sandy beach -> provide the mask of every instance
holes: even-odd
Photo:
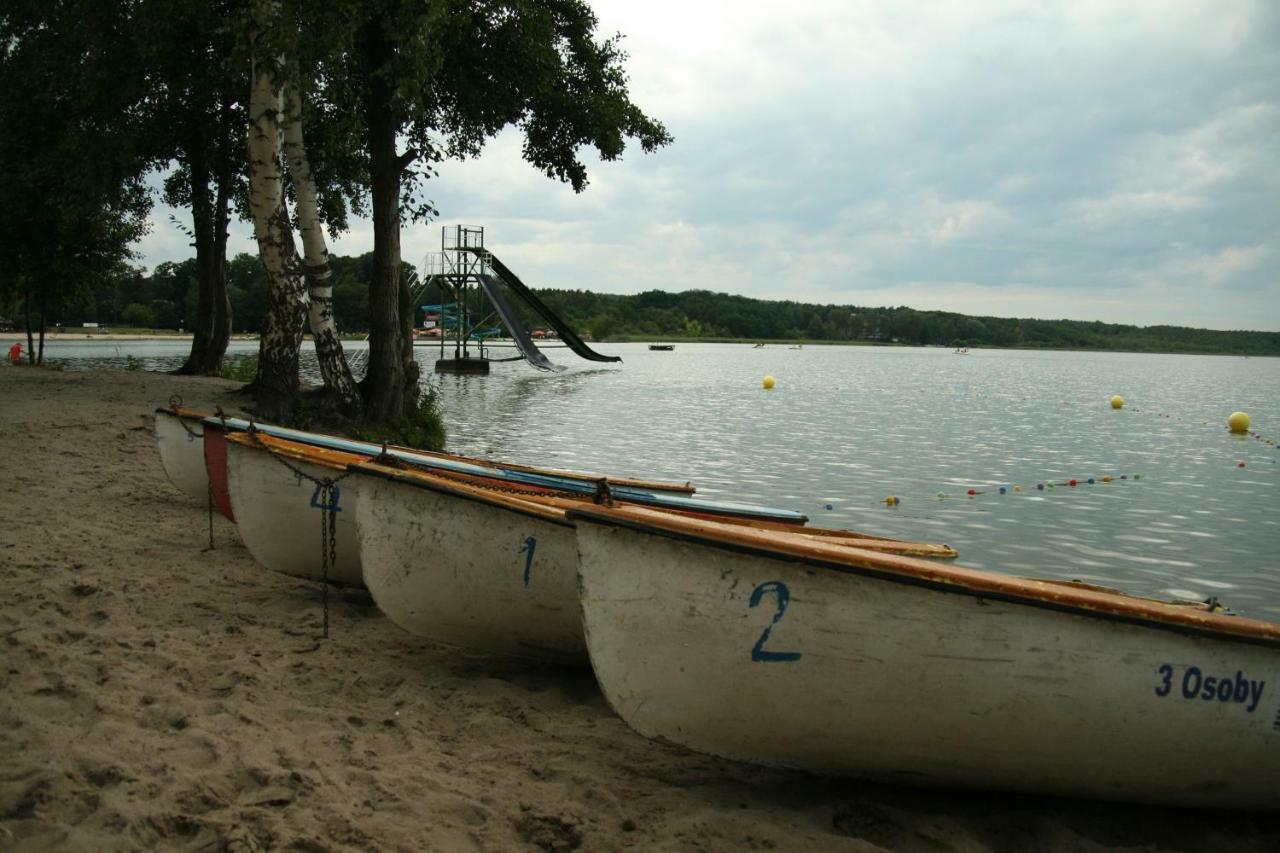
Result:
[[[703,850],[926,851],[1123,850],[1259,851],[1280,849],[1280,821],[1271,816],[1077,801],[979,791],[917,790],[761,768],[711,758],[639,737],[611,712],[589,671],[546,668],[430,644],[385,620],[364,591],[338,590],[330,595],[331,639],[322,640],[319,585],[269,572],[253,562],[227,521],[214,517],[211,550],[208,512],[167,482],[155,449],[152,412],[176,394],[191,406],[240,410],[234,382],[133,372],[61,372],[0,365],[0,581],[0,850],[194,849],[199,850]]]

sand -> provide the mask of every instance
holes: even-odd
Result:
[[[545,668],[438,646],[403,632],[383,617],[363,590],[331,595],[332,638],[322,642],[318,585],[269,572],[254,563],[229,523],[216,517],[210,551],[207,509],[167,483],[156,452],[151,412],[177,393],[191,406],[239,408],[230,382],[131,372],[68,373],[0,365],[0,683],[0,849],[401,850],[957,850],[1280,850],[1280,820],[1267,816],[1096,803],[970,791],[913,790],[742,765],[645,740],[614,716],[588,671]]]

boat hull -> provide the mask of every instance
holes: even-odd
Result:
[[[321,533],[324,503],[318,484],[293,472],[293,468],[316,480],[335,479],[343,473],[331,468],[294,459],[285,460],[287,465],[264,449],[230,441],[225,443],[226,455],[227,489],[240,536],[253,557],[266,568],[289,575],[313,579],[326,578]],[[357,527],[355,521],[358,499],[356,491],[348,487],[349,480],[343,480],[334,486],[336,560],[328,567],[327,580],[356,587],[363,585]]]
[[[162,465],[169,480],[181,491],[196,500],[207,501],[209,482],[205,462],[203,442],[204,425],[197,420],[182,417],[163,411],[157,411],[155,417],[155,431]]]
[[[513,656],[585,664],[586,654],[577,599],[576,547],[573,528],[562,520],[521,512],[483,500],[366,475],[349,479],[356,502],[365,583],[382,611],[396,624],[413,633],[440,642]]]
[[[581,605],[591,663],[610,705],[639,733],[736,760],[917,784],[978,786],[1097,798],[1243,808],[1280,808],[1280,651],[1275,646],[1143,624],[1046,604],[1037,606],[931,582],[851,571],[593,520],[573,513],[578,539]]]

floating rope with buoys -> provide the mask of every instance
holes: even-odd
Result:
[[[937,500],[959,497],[975,498],[986,495],[999,495],[1020,494],[1024,492],[1044,492],[1064,488],[1069,489],[1122,482],[1136,482],[1142,480],[1142,474],[1110,474],[1099,476],[1085,476],[1060,480],[1041,480],[1026,486],[1020,483],[1009,483],[992,486],[970,487],[959,493],[939,491],[934,495]],[[1251,423],[1249,416],[1244,412],[1236,411],[1229,416],[1223,429],[1237,436],[1250,438],[1267,448],[1277,448],[1277,440],[1265,437],[1260,432],[1248,430]],[[1124,398],[1117,394],[1107,400],[1112,411],[1139,414],[1144,414],[1185,423],[1193,423],[1191,419],[1172,414],[1150,411],[1130,406]],[[902,505],[904,499],[897,495],[889,495],[876,502],[888,508],[896,508]],[[1247,461],[1236,457],[1234,468],[1241,469],[1247,468]],[[1219,432],[1219,427],[1215,427],[1208,421],[1200,421],[1201,425]],[[824,509],[830,511],[836,509],[833,503],[824,503]],[[1277,464],[1277,459],[1273,457],[1265,460],[1268,464]]]
[[[1258,431],[1250,430],[1251,418],[1245,411],[1235,411],[1228,416],[1222,429],[1234,435],[1253,438],[1257,442],[1268,448],[1277,448],[1278,444],[1277,440],[1265,437]],[[1138,414],[1149,414],[1156,417],[1183,423],[1193,422],[1178,415],[1160,412],[1151,412],[1137,408],[1129,407],[1127,412]],[[1113,410],[1119,410],[1125,406],[1123,399],[1117,395],[1111,399],[1111,406]],[[1200,425],[1208,427],[1213,426],[1210,422],[1201,420]],[[1116,400],[1120,400],[1120,406],[1116,405]],[[1277,462],[1273,457],[1270,462]]]
[[[1142,474],[1120,474],[1115,475],[1091,476],[1061,480],[1043,480],[1026,487],[1025,491],[1043,492],[1063,488],[1073,489],[1078,487],[1126,481],[1140,481]],[[961,496],[972,498],[988,494],[1001,495],[1024,493],[1024,486],[1020,483],[1008,483],[985,488],[971,487],[958,496],[944,491],[937,492],[935,496],[939,501],[950,497]]]
[[[1040,480],[1026,486],[1020,483],[1009,483],[983,487],[972,487],[958,493],[939,491],[933,496],[938,500],[960,497],[974,498],[985,495],[1004,495],[1051,491],[1061,488],[1074,489],[1080,487],[1125,482],[1141,482],[1142,474],[1134,474],[1110,474],[1099,476],[1085,476],[1063,480]],[[877,502],[889,508],[895,508],[902,505],[903,499],[897,495],[890,495]],[[828,511],[835,510],[835,505],[830,502],[825,502],[822,507]]]

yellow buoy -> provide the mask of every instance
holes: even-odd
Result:
[[[775,381],[774,377],[770,375],[767,375],[763,378],[762,385],[765,390],[773,389],[775,385]]]
[[[1250,419],[1247,413],[1238,411],[1231,414],[1228,419],[1228,425],[1231,432],[1236,433],[1247,433],[1250,425]]]
[[[1125,402],[1123,397],[1119,395],[1114,395],[1110,401],[1111,408],[1118,410],[1123,408]]]

